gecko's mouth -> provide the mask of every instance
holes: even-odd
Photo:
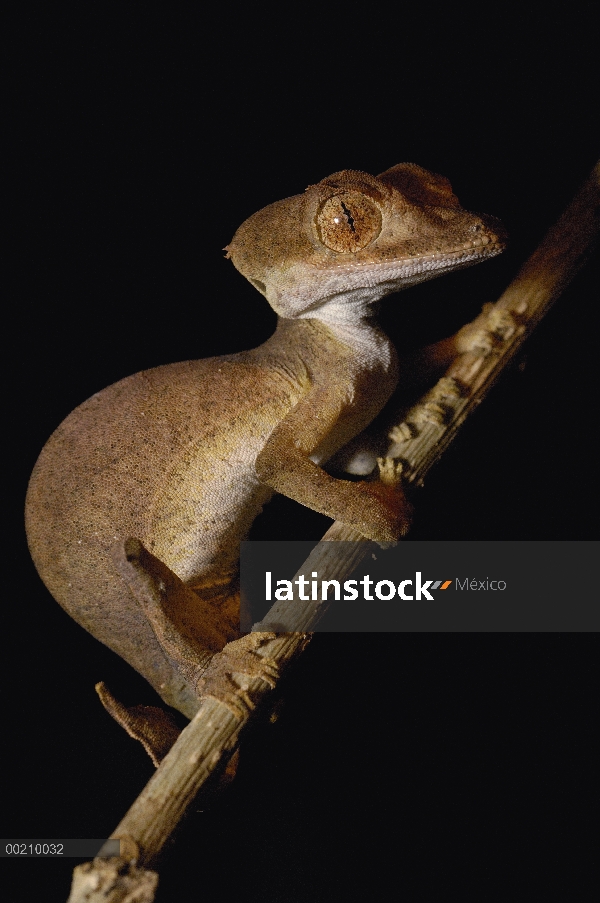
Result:
[[[434,271],[447,272],[485,260],[504,252],[508,242],[508,234],[500,221],[493,217],[480,215],[479,220],[473,227],[472,235],[457,247],[423,254],[417,243],[412,249],[409,243],[405,243],[403,256],[388,261],[380,260],[375,263],[378,273],[385,274],[387,270],[400,272],[395,278],[403,278],[402,274],[409,278],[413,275],[430,274]],[[339,272],[344,271],[348,275],[374,265],[373,261],[350,260],[335,268]]]
[[[388,280],[382,280],[382,284],[389,282],[394,283],[396,287],[390,290],[396,291],[427,279],[473,265],[498,255],[503,252],[507,244],[505,235],[491,236],[485,235],[480,242],[475,241],[468,247],[463,246],[452,251],[440,252],[434,252],[430,254],[418,255],[413,258],[405,258],[395,264],[400,266],[400,274]],[[394,262],[390,262],[390,270],[394,270]],[[403,285],[396,285],[400,280]],[[382,265],[382,272],[386,265]]]
[[[321,308],[332,303],[347,305],[357,304],[364,308],[371,305],[387,295],[395,293],[424,281],[471,266],[500,254],[506,246],[500,235],[484,244],[473,244],[468,248],[463,246],[453,251],[429,254],[389,261],[372,266],[373,274],[369,273],[367,263],[352,262],[327,273],[314,267],[313,297],[304,307],[300,316],[306,316]],[[304,298],[308,295],[304,281]]]

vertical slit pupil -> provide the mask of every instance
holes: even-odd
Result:
[[[354,220],[349,210],[343,201],[341,201],[341,205],[344,213],[346,216],[349,225],[352,232],[356,232],[354,225]]]

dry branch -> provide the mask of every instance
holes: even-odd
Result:
[[[598,163],[582,189],[497,302],[486,306],[470,331],[471,349],[458,357],[441,380],[405,416],[392,432],[389,456],[402,462],[404,479],[417,486],[452,441],[463,422],[480,403],[531,332],[586,259],[599,232],[600,167]],[[121,839],[120,859],[98,859],[75,868],[70,903],[152,903],[158,878],[152,869],[160,852],[209,777],[222,768],[236,749],[240,734],[256,710],[238,718],[226,705],[208,696],[112,835]],[[276,603],[256,630],[278,629],[280,636],[265,635],[260,652],[278,664],[281,673],[306,644],[327,603],[296,600]],[[341,546],[334,542],[317,545],[299,572],[306,574],[315,569],[326,579],[344,579],[371,550],[373,545],[352,529],[335,522],[322,539],[344,541]],[[259,679],[236,677],[258,707],[271,688]]]

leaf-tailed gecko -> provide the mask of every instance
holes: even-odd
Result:
[[[164,701],[191,719],[199,707],[199,689],[211,658],[226,644],[237,640],[241,663],[250,661],[244,637],[240,641],[238,569],[239,545],[274,490],[359,530],[366,537],[381,542],[397,540],[408,528],[409,510],[400,485],[335,479],[320,466],[371,422],[389,399],[400,378],[396,350],[371,316],[372,303],[405,287],[494,256],[504,248],[504,232],[497,220],[462,210],[448,180],[412,164],[400,164],[375,177],[351,169],[335,173],[299,195],[273,203],[250,217],[237,231],[226,251],[235,266],[264,296],[280,317],[274,335],[260,347],[243,353],[162,366],[130,376],[94,395],[69,415],[44,446],[31,477],[25,508],[29,546],[40,576],[59,604],[80,624],[125,659],[152,684]],[[106,707],[159,761],[177,733],[161,710],[146,707],[124,708],[104,689],[100,695]]]

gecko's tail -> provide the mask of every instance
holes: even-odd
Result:
[[[181,733],[172,715],[159,707],[142,705],[127,707],[117,700],[102,681],[94,686],[103,706],[124,730],[133,738],[141,743],[157,769]],[[216,770],[212,784],[205,785],[202,794],[202,804],[206,806],[232,782],[236,774],[239,760],[239,749],[236,748],[231,756],[223,759],[222,767]]]
[[[102,681],[94,686],[102,704],[107,711],[129,735],[141,743],[157,768],[178,737],[181,731],[174,719],[169,713],[159,707],[140,705],[127,707],[117,700]]]

